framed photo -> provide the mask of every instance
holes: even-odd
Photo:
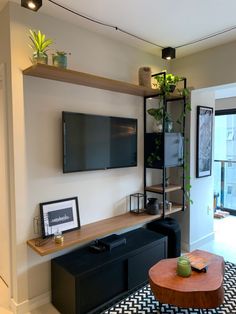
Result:
[[[207,176],[211,176],[212,162],[212,137],[213,115],[213,108],[201,106],[197,106],[197,155],[196,174],[197,178],[205,177]]]
[[[77,196],[72,198],[63,199],[44,203],[40,203],[40,212],[42,228],[42,236],[45,237],[55,234],[55,232],[64,232],[74,230],[80,228],[80,224],[78,204],[78,200]]]

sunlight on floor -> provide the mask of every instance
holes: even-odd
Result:
[[[235,255],[236,249],[236,216],[229,215],[227,217],[219,219],[214,219],[214,221],[215,239],[200,247],[199,248],[199,249],[206,250],[213,253],[220,255],[222,255],[226,261],[232,262],[236,264],[236,253]]]

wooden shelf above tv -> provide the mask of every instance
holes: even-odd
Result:
[[[87,86],[101,89],[123,93],[140,96],[154,96],[161,93],[158,89],[151,89],[141,86],[136,85],[121,81],[106,78],[86,73],[76,71],[68,69],[63,69],[53,66],[46,65],[42,64],[36,64],[22,71],[24,75],[43,78],[53,80],[71,83],[74,84]]]

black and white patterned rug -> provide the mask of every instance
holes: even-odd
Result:
[[[149,285],[147,285],[142,288],[110,308],[101,313],[106,314],[156,314],[160,313],[159,304],[152,293]],[[225,261],[225,266],[224,287],[225,295],[224,302],[221,306],[216,309],[208,310],[208,314],[231,314],[236,313],[236,265]],[[195,309],[179,309],[171,305],[163,304],[161,313],[172,314],[200,313],[200,311]]]

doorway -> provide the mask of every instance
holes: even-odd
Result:
[[[214,193],[215,215],[219,214],[219,219],[221,214],[224,217],[230,214],[236,216],[236,109],[227,109],[223,110],[215,110],[215,128],[214,151],[214,166],[213,170],[214,174]]]

